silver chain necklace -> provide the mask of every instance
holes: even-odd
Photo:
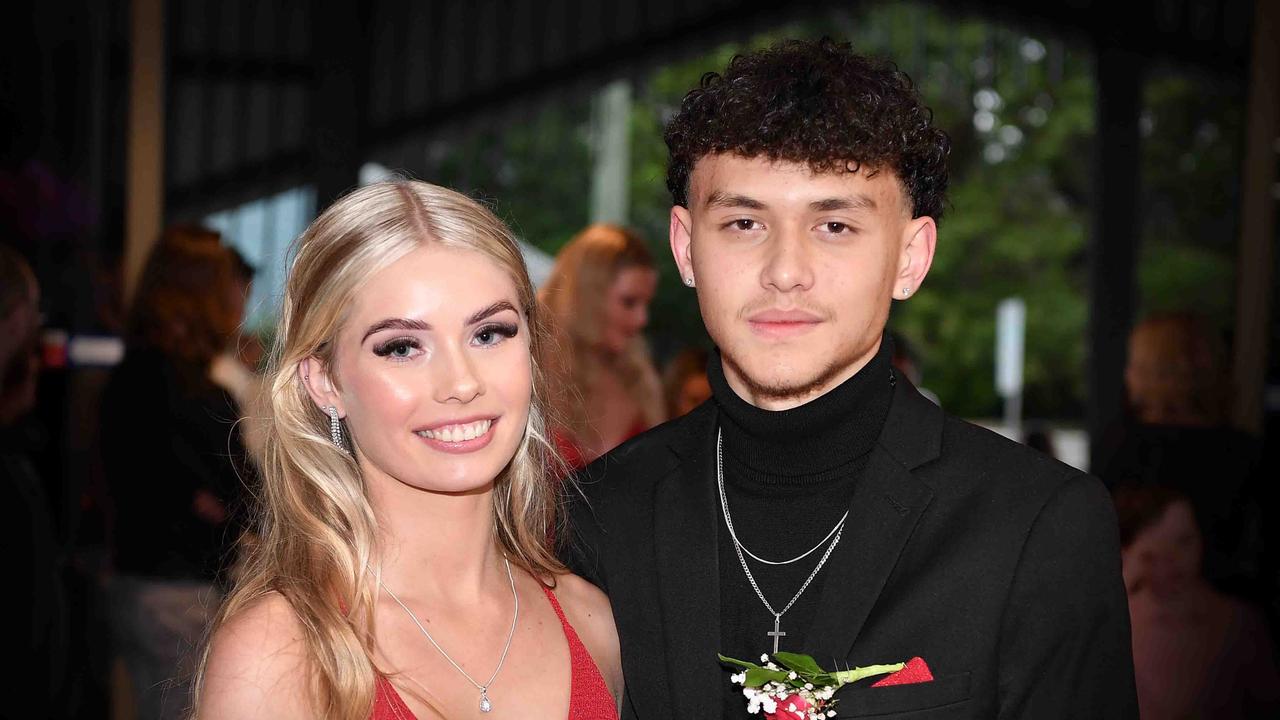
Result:
[[[729,528],[735,551],[745,575],[756,594],[766,608],[774,617],[774,630],[766,634],[773,638],[773,653],[778,653],[780,638],[788,634],[780,630],[780,618],[796,603],[825,564],[840,540],[847,512],[833,531],[834,538],[821,557],[816,566],[796,593],[781,611],[776,611],[763,594],[750,570],[743,553],[744,549],[734,533],[726,498],[723,474],[722,447],[722,433],[718,428],[717,433],[716,460],[717,482],[726,524]]]
[[[718,470],[718,483],[723,514],[729,534],[735,545],[739,549],[749,557],[764,564],[778,566],[792,564],[810,555],[825,545],[837,532],[841,531],[847,519],[849,513],[848,509],[837,523],[822,540],[810,549],[792,559],[781,561],[771,561],[752,553],[738,538],[730,516],[724,484],[721,474]],[[719,453],[719,439],[718,441],[718,455]]]
[[[479,709],[484,713],[489,713],[493,707],[487,693],[503,666],[513,639],[518,620],[519,602],[509,561],[505,556],[504,561],[514,599],[514,610],[511,628],[499,661],[491,676],[484,684],[478,683],[459,665],[449,655],[434,639],[414,614],[382,581],[379,574],[378,585],[406,612],[421,632],[444,658],[475,687],[480,691]]]

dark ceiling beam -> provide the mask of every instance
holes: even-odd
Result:
[[[222,57],[208,57],[191,54],[182,54],[171,57],[170,68],[175,78],[216,82],[226,81],[247,83],[268,81],[281,84],[292,84],[300,82],[310,82],[316,73],[311,63],[251,58],[237,59]]]
[[[586,77],[603,77],[633,66],[639,59],[673,53],[689,46],[692,39],[708,42],[719,41],[741,26],[759,22],[768,16],[789,17],[794,15],[797,6],[820,7],[823,3],[792,4],[784,9],[771,0],[752,0],[738,5],[727,19],[723,8],[698,16],[675,27],[658,27],[638,38],[554,66],[544,66],[534,73],[510,79],[493,87],[455,101],[430,108],[407,118],[368,129],[364,137],[375,138],[378,146],[390,145],[432,129],[458,117],[527,100]],[[304,176],[313,163],[313,156],[302,147],[281,152],[263,161],[204,177],[196,182],[170,188],[167,197],[170,206],[183,211],[209,197],[225,195],[228,188],[265,184],[273,189],[285,189],[284,185],[272,182],[272,178]],[[709,26],[716,28],[714,32],[707,31]]]

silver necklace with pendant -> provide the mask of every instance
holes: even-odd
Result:
[[[507,640],[496,668],[486,682],[482,684],[477,682],[459,665],[449,655],[435,640],[411,610],[384,584],[379,575],[378,584],[408,615],[421,632],[442,656],[480,692],[479,708],[482,713],[489,713],[492,709],[492,703],[488,695],[488,689],[493,683],[503,666],[512,642],[518,619],[519,599],[515,588],[513,576],[508,559],[504,557],[504,562],[510,583],[514,601],[514,610],[512,623]]]
[[[728,508],[723,475],[722,444],[722,432],[717,429],[716,462],[717,482],[725,520],[730,532],[735,551],[745,575],[757,596],[774,618],[774,629],[766,634],[773,638],[773,653],[778,653],[780,638],[788,635],[780,629],[781,618],[803,594],[827,561],[841,538],[847,514],[840,521],[833,530],[834,538],[821,557],[817,565],[804,582],[798,591],[780,611],[774,609],[762,592],[749,568],[743,553],[744,549],[734,533]],[[787,564],[801,558],[796,558],[790,561],[770,564]]]

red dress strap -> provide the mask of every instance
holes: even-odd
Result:
[[[560,621],[569,646],[571,666],[571,694],[568,720],[618,720],[617,705],[606,684],[598,667],[565,615],[554,593],[549,587],[542,587]]]
[[[376,695],[371,720],[417,720],[413,713],[404,702],[402,698],[386,677],[379,675],[376,681]]]

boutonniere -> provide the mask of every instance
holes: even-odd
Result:
[[[914,657],[910,661],[833,671],[823,670],[811,656],[796,653],[778,652],[771,657],[763,654],[759,664],[718,655],[721,662],[742,668],[741,672],[731,675],[731,681],[742,686],[749,714],[764,713],[767,720],[824,720],[835,716],[833,694],[843,686],[867,678],[884,675],[874,686],[881,686],[931,681],[933,677],[922,658]]]

